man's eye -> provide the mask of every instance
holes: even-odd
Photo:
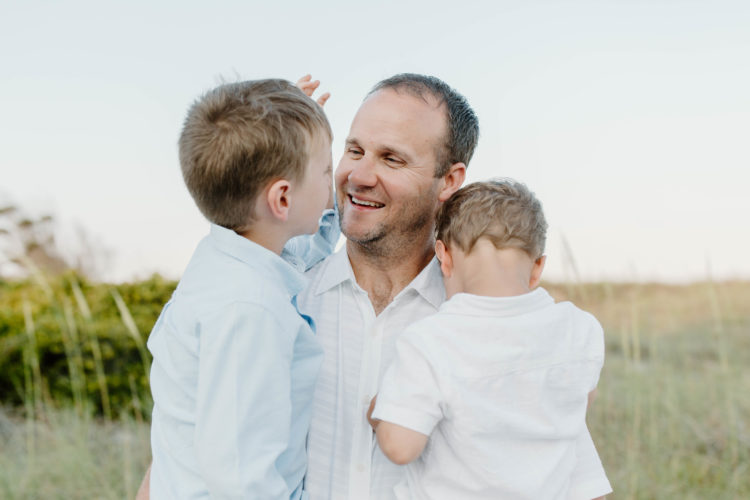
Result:
[[[360,155],[363,153],[359,150],[354,148],[351,148],[347,150],[348,153],[354,155]]]
[[[398,159],[393,157],[388,156],[390,157],[386,157],[385,160],[390,163],[400,163],[402,162]]]

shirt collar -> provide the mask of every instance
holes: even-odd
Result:
[[[427,266],[395,297],[394,301],[403,294],[410,290],[415,291],[437,309],[444,300],[445,294],[437,258],[433,258]],[[324,269],[315,294],[319,295],[348,280],[358,287],[345,246],[329,258],[326,269]]]
[[[482,296],[465,293],[457,293],[442,305],[441,312],[465,314],[469,311],[473,311],[492,316],[509,316],[523,314],[554,304],[554,300],[544,288],[540,287],[522,295],[506,297],[496,297]]]
[[[329,257],[322,272],[321,278],[315,292],[317,296],[344,282],[350,280],[354,283],[356,283],[346,250],[346,244],[342,248]]]
[[[300,293],[306,284],[305,277],[278,255],[262,246],[248,239],[237,234],[233,231],[215,224],[211,224],[209,239],[218,250],[244,263],[263,274],[269,279],[281,283],[291,297]]]
[[[400,295],[408,290],[413,289],[435,308],[438,309],[445,299],[445,291],[442,276],[437,258],[435,256],[425,267],[399,295]]]

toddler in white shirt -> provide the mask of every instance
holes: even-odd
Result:
[[[610,486],[573,476],[577,460],[598,459],[586,429],[585,418],[589,398],[597,384],[604,357],[603,331],[597,319],[568,302],[556,303],[543,288],[537,288],[545,262],[544,249],[547,226],[540,203],[523,184],[505,179],[471,184],[456,192],[443,206],[438,214],[436,252],[442,270],[448,300],[431,316],[409,326],[397,342],[397,357],[385,374],[370,418],[381,449],[394,463],[408,464],[406,480],[395,488],[396,498],[455,499],[485,498],[532,499],[592,498],[590,492],[612,491]]]

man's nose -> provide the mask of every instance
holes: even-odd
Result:
[[[365,186],[369,187],[374,186],[377,182],[376,165],[372,158],[365,154],[364,156],[355,162],[354,161],[354,166],[349,174],[348,180],[351,184],[359,186]]]

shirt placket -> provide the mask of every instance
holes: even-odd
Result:
[[[352,448],[349,480],[349,498],[369,498],[372,461],[372,454],[374,443],[374,435],[366,417],[371,399],[377,392],[380,371],[383,331],[383,326],[385,319],[384,312],[376,317],[368,296],[363,290],[356,290],[355,297],[362,315],[365,339],[363,343],[362,364],[358,386],[356,405],[358,414],[355,419]]]

